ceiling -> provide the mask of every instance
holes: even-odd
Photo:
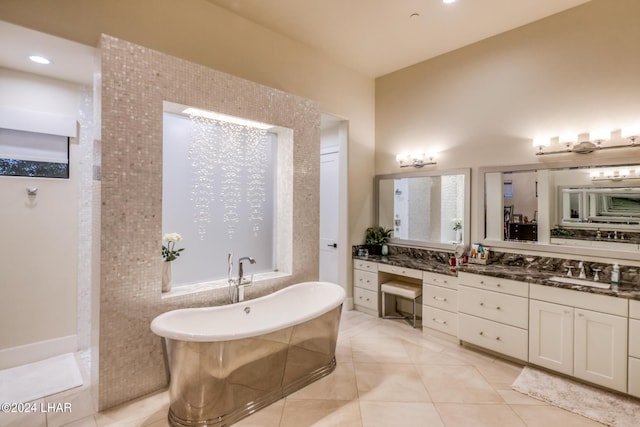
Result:
[[[17,70],[87,85],[92,85],[93,76],[95,49],[89,46],[22,27],[2,21],[0,21],[0,67]],[[54,61],[48,65],[42,65],[31,62],[27,56],[36,54],[44,56]]]
[[[584,3],[590,0],[459,0],[448,5],[438,0],[206,0],[254,22],[318,50],[334,61],[371,77],[377,77],[397,70]],[[5,22],[0,21],[0,66],[74,82],[92,85],[95,48]],[[54,62],[46,67],[28,61],[28,54],[45,54]]]
[[[317,49],[337,62],[370,77],[377,77],[417,63],[585,3],[590,0],[460,0],[446,5],[441,0],[206,0],[254,22]]]

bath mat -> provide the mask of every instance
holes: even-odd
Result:
[[[640,426],[640,401],[626,396],[607,391],[529,367],[524,367],[522,372],[512,385],[513,389],[534,398],[575,413],[609,426],[624,427],[635,427]]]
[[[75,358],[72,352],[40,361],[0,371],[0,402],[7,403],[21,403],[28,402],[80,386],[84,383]]]

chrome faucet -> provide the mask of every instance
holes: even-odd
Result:
[[[578,266],[579,268],[579,279],[586,279],[585,268],[584,269],[584,264],[581,260]]]
[[[243,261],[248,261],[252,264],[257,263],[253,257],[243,257],[238,260],[239,264],[239,274],[237,279],[232,278],[233,260],[233,253],[228,253],[228,274],[229,296],[229,301],[231,304],[239,302],[244,300],[244,287],[252,283],[253,279],[253,273],[249,279],[244,278]]]

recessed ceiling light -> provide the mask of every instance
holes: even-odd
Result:
[[[413,12],[415,13],[411,13],[410,16],[411,19],[415,19],[420,17],[420,14],[417,12]]]
[[[443,3],[448,4],[454,3],[457,0],[443,0]]]
[[[28,58],[32,61],[36,63],[41,64],[47,65],[51,63],[52,62],[48,59],[44,57],[37,55],[32,55]]]

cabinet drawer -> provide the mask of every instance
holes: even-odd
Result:
[[[358,287],[367,289],[376,292],[378,291],[378,284],[377,273],[359,270],[354,270],[353,278],[354,282],[354,287]]]
[[[640,359],[629,357],[628,360],[628,392],[629,394],[640,398]]]
[[[437,308],[454,312],[458,312],[458,296],[457,291],[437,286],[427,285],[423,285],[423,304],[426,305]]]
[[[528,353],[528,332],[525,330],[461,313],[458,318],[459,323],[458,336],[463,341],[512,357],[525,361],[527,361]]]
[[[422,271],[414,269],[389,265],[385,264],[380,264],[378,267],[378,271],[390,273],[407,277],[413,278],[422,279]]]
[[[465,285],[478,288],[524,297],[529,297],[529,287],[528,283],[508,279],[504,279],[491,276],[487,276],[461,272],[458,275],[458,283],[461,285]]]
[[[374,262],[360,260],[356,259],[355,261],[354,259],[354,268],[360,270],[373,272],[377,272],[378,270],[378,264]]]
[[[632,318],[636,319],[640,319],[640,301],[636,300],[630,300],[629,303],[629,317]]]
[[[629,319],[629,356],[640,358],[640,320],[634,319]]]
[[[451,276],[435,273],[427,272],[423,272],[423,284],[427,285],[434,285],[448,288],[453,289],[457,289],[457,277]]]
[[[459,314],[423,305],[423,318],[422,322],[423,328],[431,328],[450,335],[457,336],[458,334],[458,315]]]
[[[378,310],[378,293],[364,289],[356,287],[354,287],[354,304],[359,305],[377,312]]]
[[[511,295],[479,289],[460,285],[458,292],[458,310],[465,313],[528,330],[528,299]]]

